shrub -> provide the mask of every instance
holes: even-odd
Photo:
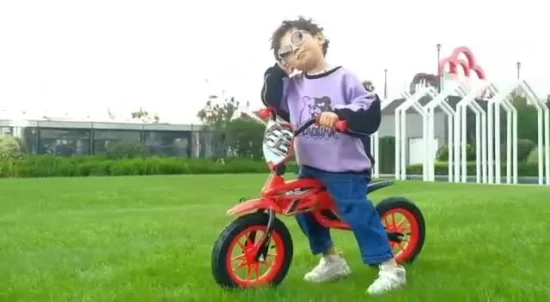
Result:
[[[536,147],[536,146],[535,142],[534,142],[529,139],[519,139],[518,142],[517,150],[518,154],[518,161],[521,162],[526,162],[528,158],[531,153]],[[504,151],[505,149],[507,147],[504,147]]]
[[[28,149],[23,139],[19,137],[14,137],[20,149],[22,154],[24,155],[28,153]]]
[[[0,161],[5,161],[22,157],[24,153],[19,141],[15,138],[11,136],[5,135],[0,135]]]
[[[449,154],[448,145],[444,143],[438,150],[436,155],[436,159],[439,161],[448,161]],[[476,159],[476,149],[474,145],[468,144],[467,143],[466,150],[466,157],[468,161],[471,161]],[[456,157],[456,153],[454,153],[453,157]]]
[[[518,176],[538,176],[538,165],[531,163],[518,163]],[[434,170],[435,175],[448,175],[448,162],[436,162],[434,166]],[[407,167],[407,174],[412,175],[421,175],[423,172],[423,164],[415,164]],[[476,162],[467,162],[467,175],[476,175],[477,167]],[[501,166],[501,175],[506,177],[506,165],[504,162]]]
[[[448,146],[447,144],[443,144],[438,150],[436,154],[436,159],[440,161],[448,161]]]
[[[395,137],[391,136],[387,136],[379,138],[379,155],[378,159],[379,163],[379,168],[381,173],[394,173],[395,169]],[[374,149],[373,154],[374,156]]]
[[[532,150],[536,148],[536,145],[532,140],[528,139],[518,139],[517,149],[518,157],[518,162],[526,162]],[[500,150],[500,155],[502,160],[506,160],[507,156],[507,145],[505,140],[501,145]]]
[[[54,154],[58,156],[64,156],[66,157],[71,156],[76,153],[75,146],[68,144],[57,144],[54,148]]]
[[[518,162],[525,162],[532,151],[535,148],[536,144],[532,141],[528,139],[518,139]],[[436,157],[438,161],[448,161],[449,152],[447,144],[444,144],[438,149]],[[475,145],[471,144],[467,144],[466,154],[468,161],[476,161],[476,149]],[[500,150],[501,156],[503,159],[506,158],[506,143],[502,143]]]
[[[538,155],[539,150],[537,146],[535,146],[528,156],[526,160],[527,164],[528,163],[538,164],[539,160],[539,153]],[[543,157],[545,157],[545,151],[543,148]]]
[[[0,162],[0,177],[60,177],[83,176],[109,176],[132,175],[159,175],[182,174],[207,174],[238,173],[268,173],[268,168],[264,161],[236,158],[227,159],[224,164],[217,163],[212,159],[188,159],[172,157],[140,157],[115,159],[104,156],[85,156],[63,157],[51,155],[40,155],[38,156],[30,156],[13,160]],[[292,173],[298,171],[295,162],[289,162],[287,166],[287,173]]]
[[[143,144],[139,142],[134,142],[116,141],[118,142],[113,142],[107,145],[106,150],[106,154],[108,158],[116,159],[129,158],[144,157],[149,155],[149,151],[147,147]]]

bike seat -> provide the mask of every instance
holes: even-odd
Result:
[[[369,183],[367,187],[368,189],[368,193],[371,193],[379,189],[390,186],[394,184],[394,181],[388,180],[377,180],[379,181],[375,181],[369,182]]]

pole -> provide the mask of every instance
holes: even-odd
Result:
[[[517,70],[517,79],[520,79],[520,74],[521,62],[518,61],[516,64]]]
[[[387,71],[389,70],[385,69],[384,70],[384,99],[388,98],[387,97]]]
[[[437,54],[437,73],[439,82],[438,91],[440,93],[442,89],[441,90],[442,82],[442,75],[440,69],[440,56],[441,44],[439,43],[436,44]]]

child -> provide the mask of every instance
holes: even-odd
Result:
[[[381,118],[380,99],[367,90],[353,73],[342,67],[329,65],[325,59],[329,43],[323,34],[323,28],[303,18],[291,21],[286,21],[273,33],[272,46],[277,63],[265,72],[262,99],[265,105],[275,108],[281,118],[297,126],[313,117],[319,117],[319,126],[313,125],[296,138],[296,155],[300,163],[300,178],[316,178],[323,183],[337,204],[341,216],[352,228],[360,249],[364,263],[379,265],[379,276],[367,289],[368,294],[381,294],[406,284],[406,270],[396,263],[386,232],[373,205],[366,197],[370,171],[373,159],[361,140],[378,130]],[[308,238],[312,254],[323,254],[320,264],[304,276],[305,281],[319,283],[338,279],[351,275],[351,270],[342,256],[336,253],[329,230],[318,224],[309,212],[297,216],[299,226]],[[341,119],[347,121],[349,131],[345,134],[336,132],[334,128],[335,122]],[[295,71],[299,71],[299,75],[288,76]]]

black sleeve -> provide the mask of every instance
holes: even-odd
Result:
[[[288,122],[290,121],[289,113],[281,109],[281,104],[283,97],[283,78],[288,76],[284,70],[277,64],[274,64],[274,66],[268,68],[264,74],[264,83],[261,92],[261,97],[262,101],[266,107],[271,107],[275,109],[278,116],[284,120]]]
[[[378,95],[374,94],[375,98],[373,102],[370,107],[366,110],[361,109],[356,111],[351,110],[346,108],[338,109],[334,110],[340,119],[347,121],[349,131],[348,134],[355,136],[365,136],[370,135],[374,133],[378,130],[381,123],[381,102]]]

